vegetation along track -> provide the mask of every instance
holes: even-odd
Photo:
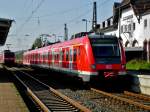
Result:
[[[36,79],[32,77],[29,74],[16,70],[13,71],[15,77],[22,83],[27,90],[27,92],[33,99],[41,108],[44,112],[55,111],[55,112],[64,111],[72,111],[70,112],[76,111],[74,112],[81,111],[89,112],[91,111],[87,108],[83,106],[71,99],[67,97],[59,92],[48,86]]]

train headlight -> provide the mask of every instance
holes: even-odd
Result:
[[[121,67],[123,68],[121,69],[125,69],[126,67],[127,66],[123,64]]]
[[[96,65],[94,64],[92,64],[91,67],[92,69],[96,69]]]

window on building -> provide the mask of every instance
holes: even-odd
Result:
[[[131,24],[129,24],[128,27],[128,31],[131,31]]]
[[[108,28],[111,24],[109,19],[107,22],[107,26]]]
[[[103,28],[105,28],[105,22],[102,23]]]
[[[133,30],[135,30],[136,26],[135,22],[134,24],[133,22]]]
[[[121,27],[121,33],[123,33],[123,24]]]
[[[147,19],[145,19],[144,22],[144,28],[148,27],[147,26]]]
[[[124,32],[127,32],[127,25],[125,25],[124,28]]]

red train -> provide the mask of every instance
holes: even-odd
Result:
[[[15,62],[15,53],[9,50],[5,50],[1,53],[0,54],[0,63],[7,65],[13,65]]]
[[[65,42],[59,43],[54,44],[49,46],[33,50],[25,52],[23,55],[23,64],[28,65],[36,66],[37,67],[41,67],[49,69],[55,70],[69,74],[69,75],[76,76],[80,78],[85,82],[89,82],[92,77],[101,75],[105,77],[111,77],[123,74],[125,74],[126,69],[125,66],[126,62],[125,57],[125,53],[122,45],[118,39],[116,38],[118,37],[95,34],[84,34],[86,35],[75,36],[77,37],[73,39]]]

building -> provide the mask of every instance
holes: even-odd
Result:
[[[130,51],[136,52],[140,51],[140,53],[136,53],[139,54],[141,53],[142,50],[143,54],[141,55],[146,55],[146,58],[149,62],[150,58],[150,0],[124,0],[120,3],[114,3],[113,10],[113,16],[104,21],[100,24],[100,29],[96,29],[99,31],[97,32],[101,32],[107,35],[115,35],[120,39],[121,39],[123,44],[126,49],[127,52],[132,52]],[[133,55],[133,54],[134,53],[130,54]]]

